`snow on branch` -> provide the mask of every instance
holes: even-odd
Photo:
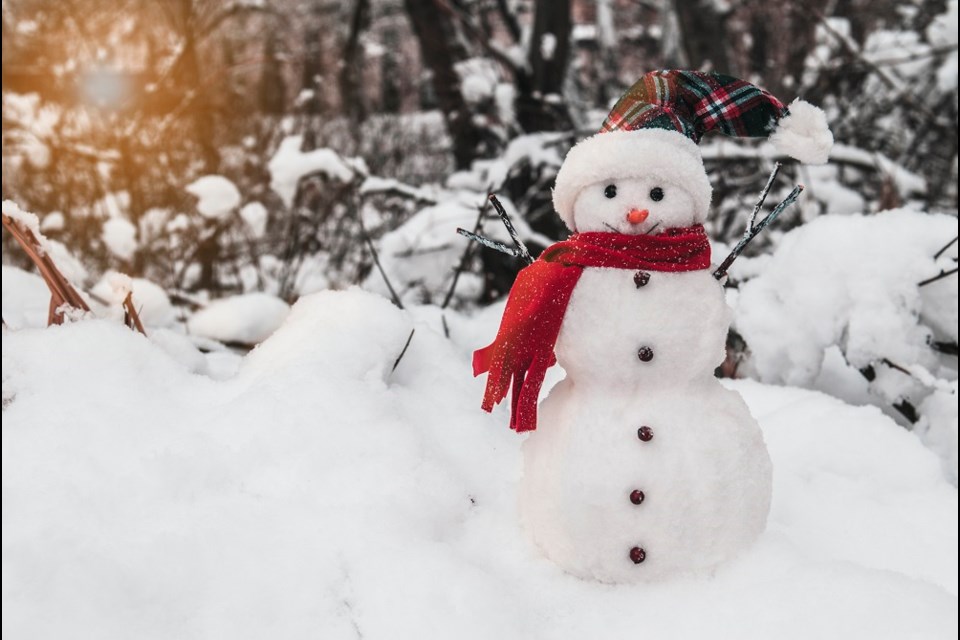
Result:
[[[33,213],[24,212],[15,202],[4,200],[2,206],[2,225],[14,237],[37,268],[51,292],[51,297],[48,316],[48,325],[61,324],[73,312],[85,313],[90,311],[89,306],[60,271],[47,251],[45,244],[46,239],[39,230],[38,219]]]

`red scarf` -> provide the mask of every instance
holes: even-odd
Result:
[[[576,234],[547,248],[536,261],[520,272],[511,290],[498,333],[493,343],[474,352],[473,362],[474,376],[489,372],[482,408],[488,412],[505,397],[512,382],[513,388],[510,428],[520,432],[534,430],[536,426],[538,397],[547,369],[556,363],[554,348],[571,294],[584,268],[591,267],[677,272],[705,269],[710,266],[710,245],[702,224],[689,227],[672,229],[658,235],[628,235],[605,232],[588,232]]]

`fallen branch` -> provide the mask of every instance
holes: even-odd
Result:
[[[740,256],[746,247],[760,232],[777,218],[783,211],[797,200],[804,187],[803,185],[797,185],[783,200],[774,207],[770,214],[754,225],[750,224],[744,235],[731,252],[714,272],[714,277],[719,280],[725,276],[733,262]]]
[[[37,268],[51,292],[51,297],[48,315],[48,325],[62,324],[65,318],[65,312],[69,309],[74,309],[81,312],[89,312],[90,308],[70,283],[62,274],[37,237],[29,227],[16,218],[4,213],[2,217],[2,226],[11,233]]]
[[[918,287],[923,287],[950,276],[958,272],[958,268],[954,267],[953,269],[947,270],[943,270],[938,274],[922,281],[918,283]]]
[[[958,241],[958,236],[955,236],[954,238],[938,250],[933,256],[934,260],[938,259],[952,246]]]

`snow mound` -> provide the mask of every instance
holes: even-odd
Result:
[[[2,265],[2,285],[0,289],[2,293],[2,307],[3,319],[11,327],[15,329],[27,327],[45,327],[47,323],[51,296],[50,291],[43,279],[38,275],[10,266]]]
[[[576,580],[540,557],[519,529],[516,508],[521,438],[507,430],[505,410],[489,416],[478,409],[483,382],[470,376],[468,343],[452,343],[435,330],[436,309],[401,311],[372,294],[355,291],[318,293],[298,301],[284,326],[246,358],[237,377],[219,382],[189,373],[151,342],[122,326],[98,320],[3,335],[3,633],[12,637],[170,638],[175,637],[471,638],[698,637],[781,638],[948,638],[957,636],[957,491],[942,479],[935,456],[875,408],[854,408],[820,393],[736,382],[764,429],[775,467],[774,503],[767,532],[751,551],[711,575],[659,584],[614,587]],[[482,313],[483,331],[471,326],[474,320],[448,312],[454,337],[494,331],[496,314]],[[393,366],[413,326],[417,330],[399,367]]]
[[[893,361],[936,366],[936,356],[928,345],[929,330],[916,321],[923,307],[918,282],[938,273],[932,255],[958,232],[956,217],[903,211],[886,212],[871,216],[823,216],[788,233],[760,274],[743,285],[738,302],[736,326],[751,347],[755,367],[763,380],[794,385],[810,385],[818,373],[825,349],[831,345],[844,344],[847,359],[858,368],[885,357]],[[956,314],[956,295],[952,306]]]
[[[103,224],[101,237],[108,250],[115,256],[123,260],[129,260],[133,258],[137,248],[137,228],[125,218],[117,217],[106,220]]]
[[[241,203],[241,194],[233,182],[223,176],[215,175],[208,175],[199,178],[186,187],[187,192],[198,198],[197,207],[198,212],[205,218],[216,220],[223,218],[231,213]]]
[[[263,341],[281,325],[289,312],[290,308],[286,302],[269,294],[256,292],[218,299],[198,311],[188,320],[187,327],[191,334],[224,342],[253,345]]]
[[[345,183],[353,179],[357,172],[365,173],[365,168],[357,165],[358,160],[348,161],[332,149],[322,148],[306,152],[302,151],[303,137],[299,135],[292,135],[285,138],[267,165],[271,175],[271,187],[281,198],[287,207],[292,206],[300,180],[308,174],[319,173],[329,178]]]

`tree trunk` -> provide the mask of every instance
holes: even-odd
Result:
[[[726,15],[720,11],[712,0],[673,1],[673,4],[681,34],[681,43],[691,68],[706,69],[737,76],[739,71],[732,67],[727,51],[729,45],[726,24]]]
[[[528,55],[529,76],[522,73],[518,75],[517,121],[525,132],[564,130],[572,128],[572,120],[563,99],[563,90],[570,50],[570,33],[572,25],[571,0],[537,0]]]
[[[461,79],[456,71],[455,63],[468,58],[468,53],[460,38],[455,17],[444,0],[404,0],[404,4],[420,49],[422,64],[430,71],[434,94],[438,108],[443,112],[449,134],[452,139],[455,165],[458,170],[467,169],[478,156],[479,148],[484,137],[482,131],[474,124],[471,112],[460,90]]]
[[[343,51],[343,64],[339,76],[340,91],[343,110],[352,126],[351,132],[356,140],[358,127],[368,116],[365,102],[363,76],[363,48],[359,39],[369,23],[369,0],[356,0],[353,11],[351,15],[349,35]]]

